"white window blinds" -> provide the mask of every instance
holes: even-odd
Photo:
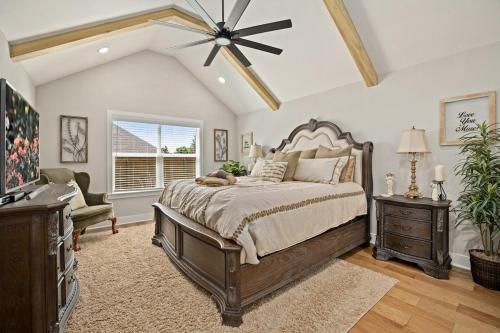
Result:
[[[160,188],[172,180],[181,179],[191,179],[196,177],[199,169],[199,137],[200,131],[199,127],[183,126],[158,122],[136,121],[113,119],[111,140],[112,146],[113,176],[113,192],[121,192],[136,191]]]

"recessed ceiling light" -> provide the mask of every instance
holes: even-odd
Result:
[[[224,77],[219,77],[218,79],[219,83],[224,84],[226,81]]]
[[[101,48],[97,51],[101,54],[105,54],[109,52],[109,48],[107,47],[103,47]]]

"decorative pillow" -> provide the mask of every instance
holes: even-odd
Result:
[[[283,153],[278,151],[274,155],[273,161],[276,162],[288,162],[286,172],[284,176],[284,181],[292,181],[299,159],[301,152],[302,151],[295,151],[287,153]]]
[[[338,158],[324,158],[322,159],[300,159],[297,166],[294,176],[294,180],[308,182],[331,183],[334,171],[335,168],[339,160]]]
[[[312,149],[308,150],[303,150],[301,153],[299,158],[302,159],[314,159],[317,151],[319,149]]]
[[[87,207],[87,205],[85,201],[85,199],[81,190],[75,180],[72,180],[67,183],[68,186],[72,186],[73,187],[77,190],[77,194],[69,201],[69,204],[71,208],[71,210],[76,210],[82,208]]]
[[[349,158],[349,156],[345,156],[336,158],[334,158],[338,160],[334,169],[333,176],[330,183],[334,185],[338,184],[339,182],[340,176],[342,172],[342,171],[348,162]]]
[[[282,181],[286,171],[288,162],[281,162],[267,161],[263,167],[262,170],[261,176],[263,180],[275,182],[280,182]]]
[[[275,154],[271,152],[268,152],[265,157],[265,160],[273,160]]]
[[[349,156],[351,155],[352,145],[349,146],[344,148],[330,148],[320,145],[316,153],[315,158],[333,158],[340,157]]]
[[[256,163],[252,169],[250,176],[253,177],[261,177],[262,175],[262,170],[267,161],[267,160],[260,158],[259,158]]]
[[[339,181],[340,183],[347,182],[351,182],[353,181],[355,166],[356,161],[356,157],[354,156],[350,156],[346,166],[343,169],[341,173]]]

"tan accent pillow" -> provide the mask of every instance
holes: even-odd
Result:
[[[341,183],[346,182],[351,182],[353,181],[355,166],[356,160],[355,156],[350,156],[347,164],[343,169],[341,173],[339,182]]]
[[[263,180],[267,181],[276,182],[280,182],[282,181],[284,176],[287,169],[287,162],[281,162],[267,161],[263,167],[262,169],[261,176]]]
[[[265,157],[265,160],[273,160],[275,154],[271,152],[268,152]]]
[[[339,182],[340,176],[342,171],[347,164],[349,159],[349,157],[347,156],[342,156],[344,157],[333,158],[334,160],[338,160],[334,169],[333,176],[330,183],[334,185],[338,184]]]
[[[75,180],[72,180],[67,183],[68,186],[74,187],[77,191],[76,195],[68,202],[70,206],[72,211],[82,208],[87,207],[87,205],[85,201],[85,199],[79,186],[76,182]]]
[[[302,159],[314,159],[317,151],[319,149],[312,149],[308,150],[303,150],[301,153],[299,158]]]
[[[274,155],[273,162],[288,162],[287,168],[284,177],[283,181],[292,181],[299,159],[301,152],[302,151],[296,151],[287,153],[283,153],[278,151]]]
[[[315,158],[333,158],[340,157],[349,156],[351,155],[352,145],[349,146],[344,148],[330,148],[320,145],[316,153]]]

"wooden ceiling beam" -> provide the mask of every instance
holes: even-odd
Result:
[[[378,76],[368,54],[352,20],[344,4],[343,0],[323,0],[339,31],[345,42],[365,82],[368,87],[374,86],[378,84]]]
[[[91,25],[83,26],[75,29],[19,41],[9,42],[10,54],[12,61],[20,61],[46,54],[65,48],[106,37],[115,34],[133,30],[148,26],[150,20],[174,21],[184,25],[210,31],[208,25],[203,21],[197,17],[173,7],[170,7],[115,19]],[[223,48],[221,52],[224,56],[235,68],[273,111],[278,110],[280,106],[280,102],[263,83],[255,72],[241,64],[241,62],[230,53]]]

